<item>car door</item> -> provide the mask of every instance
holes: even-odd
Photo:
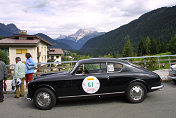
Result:
[[[106,89],[107,83],[106,83],[108,76],[106,69],[106,63],[92,63],[88,64],[84,64],[79,66],[77,70],[73,76],[74,79],[72,81],[72,87],[73,95],[83,95],[98,94],[104,93]]]
[[[124,65],[120,63],[112,62],[108,62],[107,65],[108,80],[107,84],[108,82],[108,92],[124,92],[125,85],[126,87],[128,83],[127,81],[128,81],[127,77],[128,77],[125,73],[124,71],[123,73],[123,67]]]

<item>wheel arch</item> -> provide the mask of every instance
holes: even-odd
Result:
[[[146,88],[147,92],[149,92],[149,89],[146,82],[144,80],[140,79],[136,79],[134,80],[130,82],[129,81],[129,85],[135,82],[138,82],[143,84]]]
[[[51,92],[52,90],[56,97],[56,92],[54,88],[52,86],[44,84],[41,84],[43,85],[39,85],[38,88],[37,86],[33,92],[32,97],[33,99],[34,97],[34,95],[37,90],[41,88],[47,88],[51,90]]]

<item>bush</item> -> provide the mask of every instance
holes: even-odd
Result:
[[[3,51],[0,49],[0,61],[1,59],[4,63],[5,62],[6,65],[10,64],[9,63],[9,58],[7,52]]]

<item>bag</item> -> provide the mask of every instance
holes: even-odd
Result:
[[[30,71],[30,69],[34,69],[35,67],[36,66],[32,65],[31,66],[27,64],[27,67]]]
[[[22,83],[21,79],[19,78],[17,78],[16,86],[20,86]]]
[[[11,84],[11,93],[15,93],[16,89],[15,77],[14,79],[14,76]]]

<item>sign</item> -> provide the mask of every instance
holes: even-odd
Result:
[[[95,93],[99,90],[100,86],[100,83],[98,79],[96,77],[92,76],[89,76],[87,77],[83,80],[82,85],[83,90],[87,93],[92,93],[90,94]]]

